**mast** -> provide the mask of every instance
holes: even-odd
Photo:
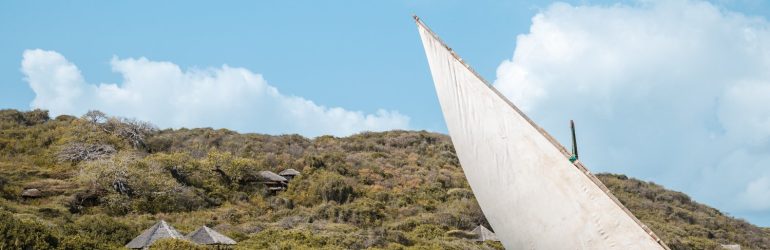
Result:
[[[485,80],[465,62],[416,16],[414,16],[422,40],[444,116],[461,165],[482,209],[505,246],[509,248],[545,249],[564,248],[605,249],[669,249],[651,230],[642,223],[626,208],[610,192],[579,160],[569,161],[572,154]],[[502,189],[512,194],[504,196],[497,195]]]
[[[578,151],[577,146],[576,138],[575,125],[573,120],[570,120],[570,124],[572,139],[572,155],[570,159],[573,162],[579,159]]]

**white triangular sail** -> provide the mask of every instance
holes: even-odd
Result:
[[[497,236],[507,249],[668,249],[665,245],[610,194],[604,185],[578,162],[569,162],[569,153],[549,135],[535,124],[469,67],[431,31],[419,19],[415,17],[427,57],[437,93],[450,135],[464,172],[485,215],[494,229]]]

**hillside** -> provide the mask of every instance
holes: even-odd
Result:
[[[51,119],[45,111],[0,110],[0,249],[92,249],[119,248],[159,219],[165,219],[184,234],[206,224],[238,241],[237,249],[319,249],[502,249],[497,242],[476,243],[464,238],[461,230],[469,230],[480,224],[488,225],[463,175],[449,138],[445,135],[420,131],[395,131],[359,134],[342,138],[327,136],[310,139],[297,135],[270,136],[204,128],[198,129],[159,130],[144,122],[107,116],[99,112],[91,112],[83,117],[61,116]],[[629,209],[675,249],[706,249],[729,243],[740,244],[746,249],[770,249],[770,229],[755,226],[693,201],[686,194],[667,190],[658,185],[612,174],[600,174],[600,178]],[[261,170],[280,171],[287,168],[299,170],[301,174],[290,182],[287,190],[273,195],[255,180]],[[20,196],[22,191],[34,188],[41,192],[34,198]],[[169,246],[182,242],[164,242]]]

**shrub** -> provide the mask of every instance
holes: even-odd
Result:
[[[97,239],[82,235],[72,235],[63,238],[59,246],[59,249],[64,250],[82,250],[103,249],[107,249],[110,247],[106,244],[97,240]],[[117,248],[116,245],[112,247]]]
[[[68,235],[77,235],[105,245],[109,245],[115,247],[121,247],[129,241],[139,233],[138,230],[124,223],[109,216],[103,215],[86,215],[79,218],[65,228]]]
[[[0,176],[0,197],[7,198],[5,199],[10,199],[16,196],[12,190],[9,190],[5,188],[9,185],[9,180],[5,177],[1,175]]]
[[[36,109],[31,111],[25,112],[23,113],[23,117],[25,121],[27,126],[30,126],[44,123],[50,120],[49,114],[48,110],[44,110]]]
[[[446,234],[448,236],[459,238],[468,239],[472,239],[478,237],[477,234],[462,230],[449,230],[451,231],[447,231]]]
[[[49,228],[42,224],[31,220],[24,220],[15,218],[10,212],[0,211],[0,249],[55,249],[59,244],[59,239],[51,232]]]
[[[0,121],[4,122],[15,123],[19,125],[32,126],[44,123],[50,119],[49,115],[47,110],[43,110],[37,109],[30,111],[25,112],[21,112],[16,110],[10,110],[6,109],[4,110],[0,110]]]
[[[313,233],[307,230],[299,229],[279,230],[272,229],[265,230],[253,235],[251,238],[238,244],[236,248],[243,249],[284,249],[288,250],[293,249],[348,249],[345,246],[340,244],[343,237],[335,238]]]
[[[437,225],[429,224],[424,224],[418,226],[407,235],[413,240],[416,241],[422,241],[431,240],[440,237],[445,236],[446,230]]]
[[[113,146],[106,144],[98,144],[76,143],[70,143],[62,147],[57,156],[58,161],[67,162],[77,163],[83,161],[88,161],[106,158],[114,154],[116,150]]]
[[[323,171],[315,176],[315,180],[311,184],[308,191],[311,194],[315,195],[316,198],[323,202],[332,201],[342,204],[352,201],[356,196],[352,184],[342,176],[338,174],[324,171]]]

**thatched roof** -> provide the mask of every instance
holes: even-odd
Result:
[[[288,181],[287,179],[273,172],[269,171],[260,171],[258,174],[262,179],[266,181],[277,182],[284,182]]]
[[[126,248],[135,249],[139,249],[148,247],[157,240],[167,238],[184,239],[184,236],[173,228],[173,227],[163,220],[161,220],[149,228],[144,231],[138,236],[125,245]]]
[[[208,245],[232,245],[236,244],[236,241],[208,227],[203,226],[187,235],[188,238],[195,243],[199,244]]]
[[[39,189],[33,188],[29,188],[31,189],[25,189],[21,194],[22,197],[29,198],[38,198],[43,196],[41,191]]]
[[[285,170],[284,170],[279,173],[279,175],[284,176],[295,176],[300,174],[300,172],[294,169],[290,168]]]
[[[482,225],[479,225],[479,226],[472,230],[471,233],[475,234],[477,238],[471,239],[474,241],[499,241],[495,233],[491,231]]]

